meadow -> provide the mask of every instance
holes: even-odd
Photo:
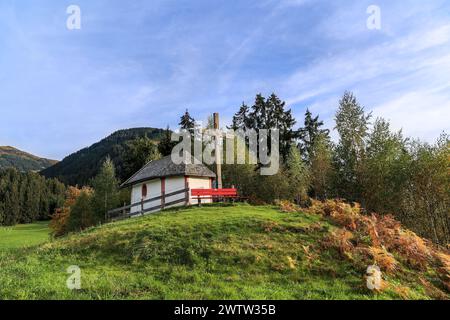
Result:
[[[12,227],[0,227],[0,250],[16,249],[24,247],[34,246],[49,240],[49,236],[50,230],[48,226],[49,222],[47,221],[42,221],[34,223],[23,225],[19,225]]]
[[[33,247],[23,248],[0,252],[0,298],[5,299],[406,299],[433,299],[418,279],[419,276],[433,278],[434,274],[425,272],[420,273],[400,265],[401,272],[383,276],[388,286],[382,292],[373,292],[367,289],[364,276],[365,268],[356,267],[352,261],[341,258],[338,251],[325,247],[321,244],[335,227],[327,219],[315,214],[298,212],[292,213],[281,212],[277,207],[239,204],[227,206],[208,206],[168,210],[160,213],[104,225]],[[73,264],[81,268],[81,290],[69,290],[66,285],[68,277],[67,268]]]

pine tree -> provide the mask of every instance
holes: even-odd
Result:
[[[116,177],[114,164],[112,162],[108,157],[103,164],[100,173],[93,179],[92,184],[94,191],[92,199],[92,206],[94,213],[94,220],[96,223],[105,221],[107,211],[117,207],[118,203],[118,181]]]
[[[268,129],[267,124],[268,126],[267,113],[267,108],[265,99],[261,94],[257,94],[253,106],[251,107],[251,111],[249,114],[249,128],[252,129]]]
[[[20,216],[20,205],[19,182],[20,184],[19,178],[19,174],[16,169],[11,169],[7,171],[6,180],[8,184],[6,188],[4,199],[4,225],[8,226],[12,226],[16,224],[19,220]]]
[[[232,123],[230,129],[236,130],[240,129],[244,130],[250,127],[252,125],[248,122],[250,121],[249,116],[249,107],[243,102],[238,112],[233,116]]]
[[[153,160],[159,159],[161,155],[158,150],[158,146],[151,140],[145,136],[134,140],[127,144],[127,152],[124,158],[123,171],[126,178],[130,177],[139,170],[146,164],[150,161]]]
[[[319,116],[313,117],[311,112],[307,108],[305,115],[304,127],[300,128],[298,131],[298,136],[300,140],[299,146],[302,156],[305,161],[310,162],[313,146],[317,137],[320,135],[325,138],[329,138],[329,129],[320,129],[324,125],[323,121],[319,121]]]
[[[174,147],[177,143],[171,139],[172,132],[169,127],[168,125],[166,129],[164,132],[163,136],[158,145],[158,149],[159,153],[163,156],[169,156],[171,153]]]
[[[188,109],[186,109],[185,114],[181,117],[180,122],[179,124],[181,129],[187,130],[191,132],[192,132],[195,127],[195,120],[190,115]]]
[[[273,92],[266,102],[268,118],[267,128],[272,129],[278,129],[279,131],[280,144],[279,148],[280,154],[283,160],[286,161],[289,155],[291,146],[297,136],[297,132],[294,132],[293,128],[296,123],[296,121],[292,115],[292,111],[290,109],[285,111],[286,103],[280,100]]]
[[[293,129],[296,122],[293,116],[291,110],[285,110],[285,102],[280,100],[273,92],[269,98],[265,99],[261,94],[257,94],[254,105],[252,106],[251,111],[248,116],[247,128],[256,130],[263,129],[278,129],[279,131],[280,144],[279,149],[280,155],[283,160],[286,160],[292,143],[297,136]],[[271,152],[269,142],[268,149],[269,153]],[[269,140],[270,142],[270,134],[269,136]]]

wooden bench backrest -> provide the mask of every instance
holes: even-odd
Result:
[[[236,197],[237,195],[237,189],[233,189],[229,188],[231,189],[192,189],[191,192],[192,196],[196,197],[205,196],[232,196]]]

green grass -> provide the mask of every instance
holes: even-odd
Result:
[[[32,246],[42,243],[49,240],[49,234],[48,221],[38,222],[30,224],[23,225],[19,225],[12,227],[0,227],[0,250],[15,249],[23,247]]]
[[[113,223],[32,248],[19,249],[0,253],[0,299],[397,299],[402,298],[393,289],[377,294],[369,292],[365,285],[364,269],[355,267],[348,261],[339,258],[336,252],[322,248],[320,242],[333,227],[319,216],[300,213],[281,213],[276,208],[265,206],[236,205],[227,207],[210,206],[169,211],[139,218]],[[409,288],[409,299],[429,299],[423,288],[417,283],[416,274],[409,273],[395,278],[388,278],[389,282]],[[72,291],[66,288],[67,268],[72,265],[78,265],[82,271],[82,290]],[[303,247],[310,248],[312,256],[308,256]]]

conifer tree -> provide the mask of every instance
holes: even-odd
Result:
[[[168,125],[165,131],[162,138],[158,145],[158,149],[159,153],[163,156],[167,156],[170,155],[174,147],[177,143],[171,139],[172,132],[169,127]]]
[[[116,177],[114,164],[112,162],[108,157],[103,164],[100,173],[93,179],[92,184],[94,191],[92,199],[92,206],[94,213],[94,219],[95,223],[102,222],[106,219],[106,215],[107,211],[117,207],[118,203],[118,181]]]
[[[324,125],[323,121],[319,121],[319,116],[313,117],[311,112],[307,108],[305,115],[304,126],[298,130],[298,136],[300,140],[299,146],[300,150],[302,156],[305,161],[310,162],[312,155],[312,150],[316,139],[320,134],[324,138],[329,138],[329,129],[320,129]]]
[[[127,144],[127,152],[124,158],[124,162],[123,167],[124,175],[127,179],[139,170],[146,164],[151,160],[155,160],[160,158],[160,154],[158,150],[158,146],[151,140],[145,136],[134,140]]]
[[[238,112],[233,116],[232,123],[230,129],[236,130],[240,129],[244,130],[250,127],[251,125],[249,122],[249,107],[243,102]]]
[[[280,144],[279,148],[281,159],[286,160],[292,143],[296,137],[296,133],[292,130],[296,122],[290,109],[286,111],[286,106],[284,101],[282,101],[273,93],[269,98],[265,99],[261,94],[257,94],[253,105],[247,119],[246,128],[258,130],[261,129],[279,129]],[[245,111],[245,106],[243,110],[241,107],[241,113]],[[268,146],[270,153],[270,142]]]
[[[184,114],[180,119],[180,121],[179,125],[181,129],[187,130],[192,132],[192,131],[195,127],[195,120],[190,115],[188,110],[187,108]]]

